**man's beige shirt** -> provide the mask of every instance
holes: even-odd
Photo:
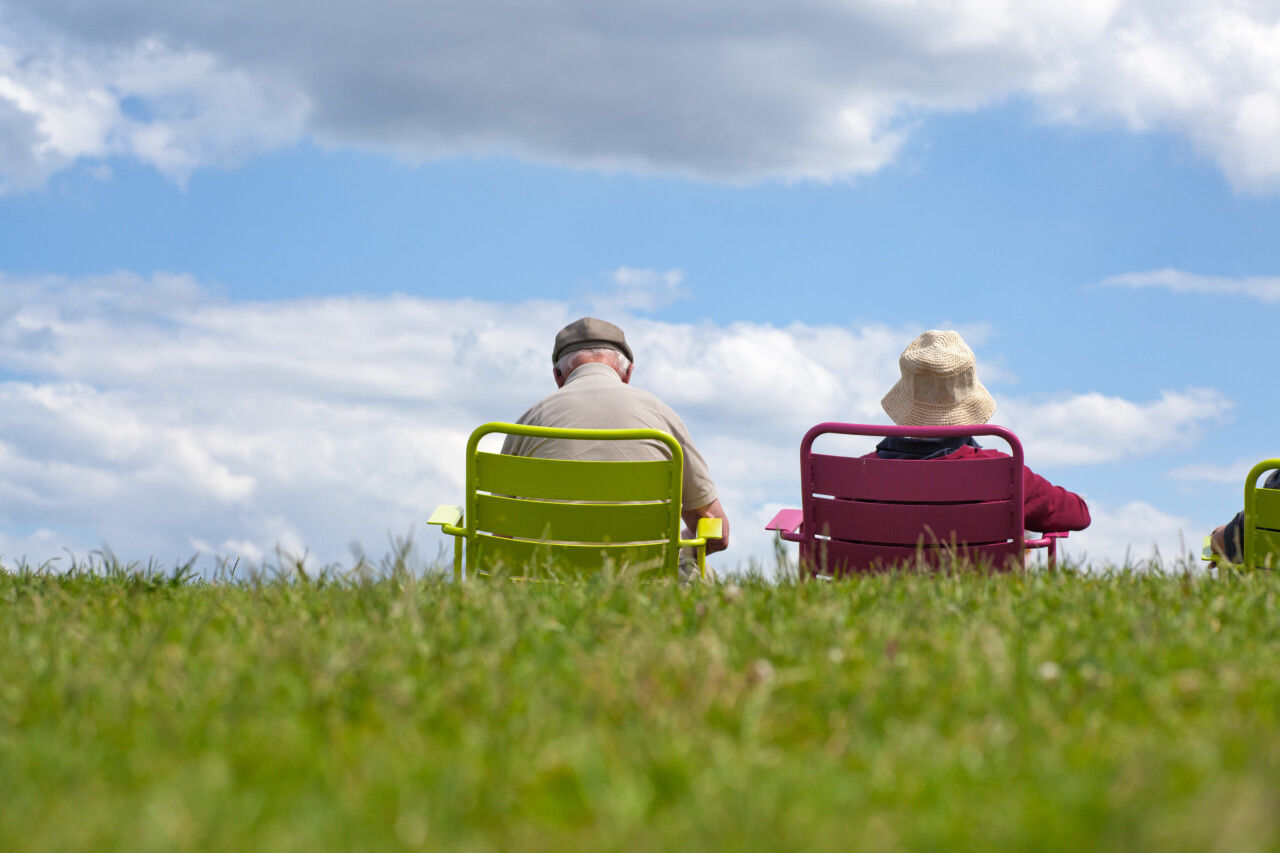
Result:
[[[683,422],[672,410],[653,395],[622,382],[613,367],[598,363],[587,363],[577,368],[560,389],[539,401],[520,417],[518,424],[579,429],[654,428],[672,435],[681,446],[684,456],[682,495],[682,509],[688,510],[705,506],[716,500],[716,492],[705,461],[694,445]],[[507,435],[502,450],[504,454],[554,459],[576,459],[610,461],[642,461],[669,459],[667,449],[656,441],[593,441],[554,439]]]

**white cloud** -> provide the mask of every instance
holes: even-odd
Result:
[[[346,559],[352,540],[379,554],[388,538],[416,528],[431,554],[440,540],[421,529],[426,513],[462,498],[462,450],[469,430],[488,420],[514,420],[527,405],[552,390],[548,350],[553,332],[579,314],[573,305],[542,301],[508,304],[403,297],[339,297],[243,303],[221,300],[185,276],[119,274],[76,280],[52,278],[0,278],[0,368],[16,376],[0,383],[0,552],[45,560],[66,543],[80,551],[106,542],[126,558],[180,560],[197,550],[257,559],[279,547],[324,561]],[[736,526],[727,564],[772,553],[763,516],[798,493],[797,447],[806,428],[824,420],[885,422],[878,400],[897,377],[897,356],[918,328],[683,324],[644,318],[626,322],[637,357],[636,384],[655,391],[683,416],[707,459]],[[1038,402],[1002,397],[1037,464],[1115,461],[1183,443],[1225,403],[1212,392],[1192,389],[1142,404],[1090,394]]]
[[[995,418],[1011,427],[1018,435],[1035,465],[1094,464],[1150,454],[1172,447],[1184,446],[1197,437],[1205,425],[1222,420],[1233,404],[1214,389],[1193,388],[1178,392],[1164,391],[1154,401],[1139,403],[1098,393],[1073,394],[1041,399],[1001,401]]]
[[[77,560],[83,560],[89,556],[90,552],[101,544],[91,540],[85,541],[73,532],[43,528],[38,528],[26,533],[13,532],[0,529],[0,563],[7,568],[26,562],[31,568],[46,565],[56,568],[68,566],[73,557]]]
[[[1198,275],[1171,268],[1150,271],[1120,274],[1102,280],[1103,285],[1137,289],[1148,288],[1162,288],[1178,293],[1192,293],[1216,296],[1240,296],[1268,303],[1280,303],[1280,277],[1251,277],[1235,278]]]
[[[1233,463],[1224,464],[1204,463],[1194,463],[1174,468],[1167,473],[1170,478],[1189,483],[1195,482],[1225,484],[1243,490],[1248,475],[1255,465],[1267,457],[1265,453],[1260,452],[1258,455],[1239,459]],[[1259,486],[1266,480],[1265,475],[1259,475]]]
[[[589,295],[587,302],[593,312],[606,316],[630,315],[636,313],[650,313],[686,297],[687,293],[683,286],[684,274],[680,269],[673,269],[662,272],[648,268],[635,268],[622,266],[611,273],[612,289]]]
[[[873,172],[894,161],[926,115],[973,110],[1019,97],[1036,105],[1047,120],[1181,134],[1242,188],[1265,190],[1280,187],[1280,23],[1274,3],[1197,0],[1087,0],[1070,4],[1028,0],[950,2],[706,0],[697,4],[493,0],[416,4],[382,0],[357,5],[272,2],[138,4],[129,0],[8,0],[0,25],[0,167],[9,186],[29,186],[76,159],[129,154],[179,177],[198,164],[232,162],[246,153],[312,134],[327,144],[369,146],[415,159],[498,151],[545,162],[695,175],[716,179],[835,179]]]
[[[1280,12],[1272,2],[1257,0],[1227,4],[1196,0],[1141,0],[1116,4],[1110,22],[1100,37],[1038,70],[1034,89],[1046,109],[1060,119],[1117,121],[1134,132],[1164,128],[1187,136],[1196,148],[1214,160],[1237,187],[1275,190],[1280,184]]]
[[[1139,566],[1156,556],[1168,570],[1183,567],[1199,568],[1201,564],[1187,555],[1198,557],[1203,537],[1208,531],[1189,519],[1169,514],[1146,502],[1136,501],[1118,505],[1090,503],[1092,523],[1087,530],[1070,534],[1059,546],[1060,557],[1087,560],[1093,565]]]
[[[74,163],[118,156],[133,157],[182,182],[198,166],[235,166],[248,155],[295,141],[303,131],[309,103],[300,91],[271,77],[232,66],[208,51],[190,47],[174,48],[163,39],[144,33],[120,45],[100,46],[37,26],[13,27],[0,15],[0,191],[39,187],[49,175]]]
[[[1239,485],[1243,487],[1244,479],[1257,460],[1240,460],[1232,464],[1220,465],[1209,463],[1196,463],[1178,467],[1169,472],[1170,477],[1177,480],[1193,482],[1206,482]]]

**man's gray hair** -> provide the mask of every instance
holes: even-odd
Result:
[[[625,374],[631,365],[630,360],[620,351],[611,347],[594,347],[577,350],[563,355],[555,364],[555,369],[563,376],[567,378],[578,366],[589,361],[606,361],[616,368],[620,374]]]

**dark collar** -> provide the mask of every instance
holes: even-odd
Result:
[[[945,456],[963,447],[968,446],[976,448],[980,447],[972,437],[922,438],[900,437],[886,437],[876,446],[876,454],[879,458],[894,459],[932,459]]]

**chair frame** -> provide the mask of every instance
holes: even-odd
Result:
[[[815,575],[824,574],[828,570],[821,531],[804,523],[804,518],[819,518],[818,495],[825,494],[818,487],[819,466],[825,456],[814,457],[813,444],[821,436],[834,434],[875,437],[952,437],[993,436],[1006,441],[1010,448],[1009,468],[1017,472],[1009,486],[1007,499],[1016,514],[1016,523],[1010,525],[1006,549],[994,548],[1008,551],[1007,562],[1016,554],[1021,560],[1029,548],[1045,548],[1050,569],[1056,564],[1056,541],[1067,533],[1048,533],[1037,539],[1026,539],[1024,529],[1024,458],[1021,442],[1009,429],[994,425],[924,426],[897,426],[824,422],[813,427],[805,434],[800,447],[802,510],[781,510],[765,528],[777,531],[781,539],[799,543],[801,569]],[[946,554],[954,556],[968,553],[965,542],[938,540],[927,525],[916,540],[915,562],[919,564]],[[866,562],[846,565],[844,573],[864,572],[878,567],[889,568],[895,563],[885,563],[881,557],[868,557]],[[915,508],[931,502],[912,499],[900,501],[876,501],[877,508],[897,503],[908,503]],[[878,549],[887,552],[903,549],[886,543],[869,543],[868,551]],[[945,463],[929,460],[929,464],[964,465],[965,461]],[[939,512],[944,513],[948,503],[938,503]],[[901,460],[899,464],[911,464],[911,460]],[[861,457],[837,457],[856,460]]]
[[[674,437],[657,429],[571,429],[493,422],[480,425],[470,434],[466,449],[466,506],[439,505],[427,523],[440,526],[443,532],[454,537],[454,574],[457,581],[485,573],[477,553],[485,543],[510,542],[545,548],[548,554],[574,558],[574,562],[592,562],[598,552],[602,562],[617,557],[624,560],[638,548],[651,552],[661,549],[663,569],[677,575],[680,548],[694,548],[699,572],[704,579],[706,540],[721,538],[723,524],[720,518],[700,518],[693,539],[682,538],[682,494],[683,450]],[[491,504],[497,501],[505,503],[513,514],[542,509],[565,519],[575,514],[573,504],[585,505],[579,515],[591,512],[608,518],[611,508],[635,506],[652,518],[658,514],[651,509],[661,502],[667,530],[661,539],[610,540],[605,530],[597,542],[566,541],[529,535],[528,530],[505,533],[478,527],[480,503]],[[553,439],[608,441],[653,441],[662,444],[670,454],[669,460],[618,461],[558,460],[480,452],[479,440],[494,433]],[[649,466],[650,471],[657,462],[666,467],[663,495],[637,497],[627,496],[623,475],[642,470],[636,466]],[[539,494],[508,496],[512,485],[520,484]],[[506,484],[497,483],[498,491],[492,491],[486,478],[507,476]]]
[[[1244,508],[1242,530],[1243,546],[1242,563],[1235,564],[1213,551],[1209,536],[1205,537],[1202,559],[1216,566],[1235,568],[1251,567],[1280,569],[1280,489],[1270,489],[1257,485],[1262,476],[1274,470],[1280,470],[1280,458],[1271,458],[1258,462],[1248,473],[1244,485],[1243,504]],[[1259,551],[1265,551],[1266,559],[1259,559]],[[1265,544],[1265,548],[1260,548],[1260,544]]]

